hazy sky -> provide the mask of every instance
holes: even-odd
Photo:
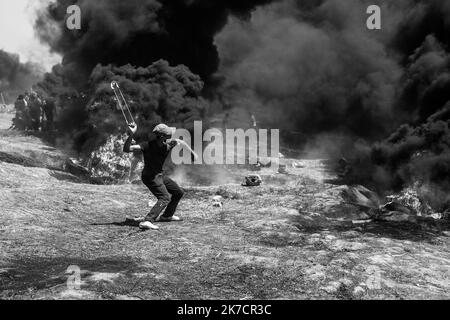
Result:
[[[36,9],[49,3],[52,0],[0,0],[0,49],[13,53],[19,54],[22,62],[32,61],[42,65],[46,70],[50,70],[51,66],[61,61],[60,56],[50,53],[48,47],[39,42],[34,33],[33,23]]]

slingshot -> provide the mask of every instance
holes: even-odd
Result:
[[[121,109],[123,115],[128,126],[134,124],[135,124],[134,118],[126,101],[121,90],[117,81],[112,81],[111,84],[111,88],[114,92],[120,109]]]

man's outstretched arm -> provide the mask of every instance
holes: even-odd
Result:
[[[191,148],[186,142],[180,139],[173,139],[171,143],[173,144],[172,147],[175,147],[176,145],[180,145],[189,151],[192,155],[195,162],[198,158],[198,156]]]
[[[140,146],[138,145],[131,145],[131,144],[133,137],[137,130],[137,125],[133,124],[132,124],[130,125],[129,126],[130,132],[131,132],[124,145],[123,152],[128,153],[136,151],[142,150]]]

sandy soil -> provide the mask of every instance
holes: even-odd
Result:
[[[339,192],[345,187],[326,183],[332,177],[323,162],[316,160],[299,160],[299,168],[290,167],[288,175],[274,174],[268,171],[261,172],[265,183],[259,187],[247,188],[235,183],[219,186],[183,186],[187,192],[178,210],[184,221],[179,223],[160,223],[160,231],[144,232],[125,222],[126,217],[139,216],[148,212],[148,201],[152,199],[143,185],[123,185],[103,186],[80,183],[77,178],[55,168],[28,166],[0,161],[0,298],[7,299],[319,299],[450,299],[450,276],[449,224],[443,222],[425,223],[383,223],[353,224],[352,220],[365,216],[358,209],[343,203]],[[65,155],[35,138],[5,131],[9,123],[5,115],[0,115],[0,151],[4,154],[15,154],[41,160],[63,161]],[[224,203],[222,208],[214,207],[212,197],[222,195]],[[71,285],[78,267],[80,272],[80,287]],[[245,175],[244,169],[233,174]]]

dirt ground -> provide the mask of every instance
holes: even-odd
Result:
[[[93,185],[81,183],[77,178],[58,169],[66,156],[37,138],[8,131],[11,116],[2,114],[0,121],[0,299],[450,299],[450,275],[449,224],[444,222],[422,223],[375,223],[355,224],[351,221],[365,217],[358,209],[343,203],[339,192],[346,187],[327,183],[332,177],[321,160],[296,160],[298,168],[288,167],[289,174],[275,174],[266,169],[261,172],[264,182],[260,187],[243,187],[238,183],[210,186],[184,186],[186,194],[178,210],[184,221],[177,223],[161,223],[158,231],[144,232],[125,222],[126,217],[141,216],[149,210],[148,201],[152,199],[143,185]],[[74,278],[70,271],[80,268],[80,288],[68,285]],[[224,200],[223,208],[214,207],[212,198],[220,194]],[[248,172],[243,169],[232,172],[236,177]]]

